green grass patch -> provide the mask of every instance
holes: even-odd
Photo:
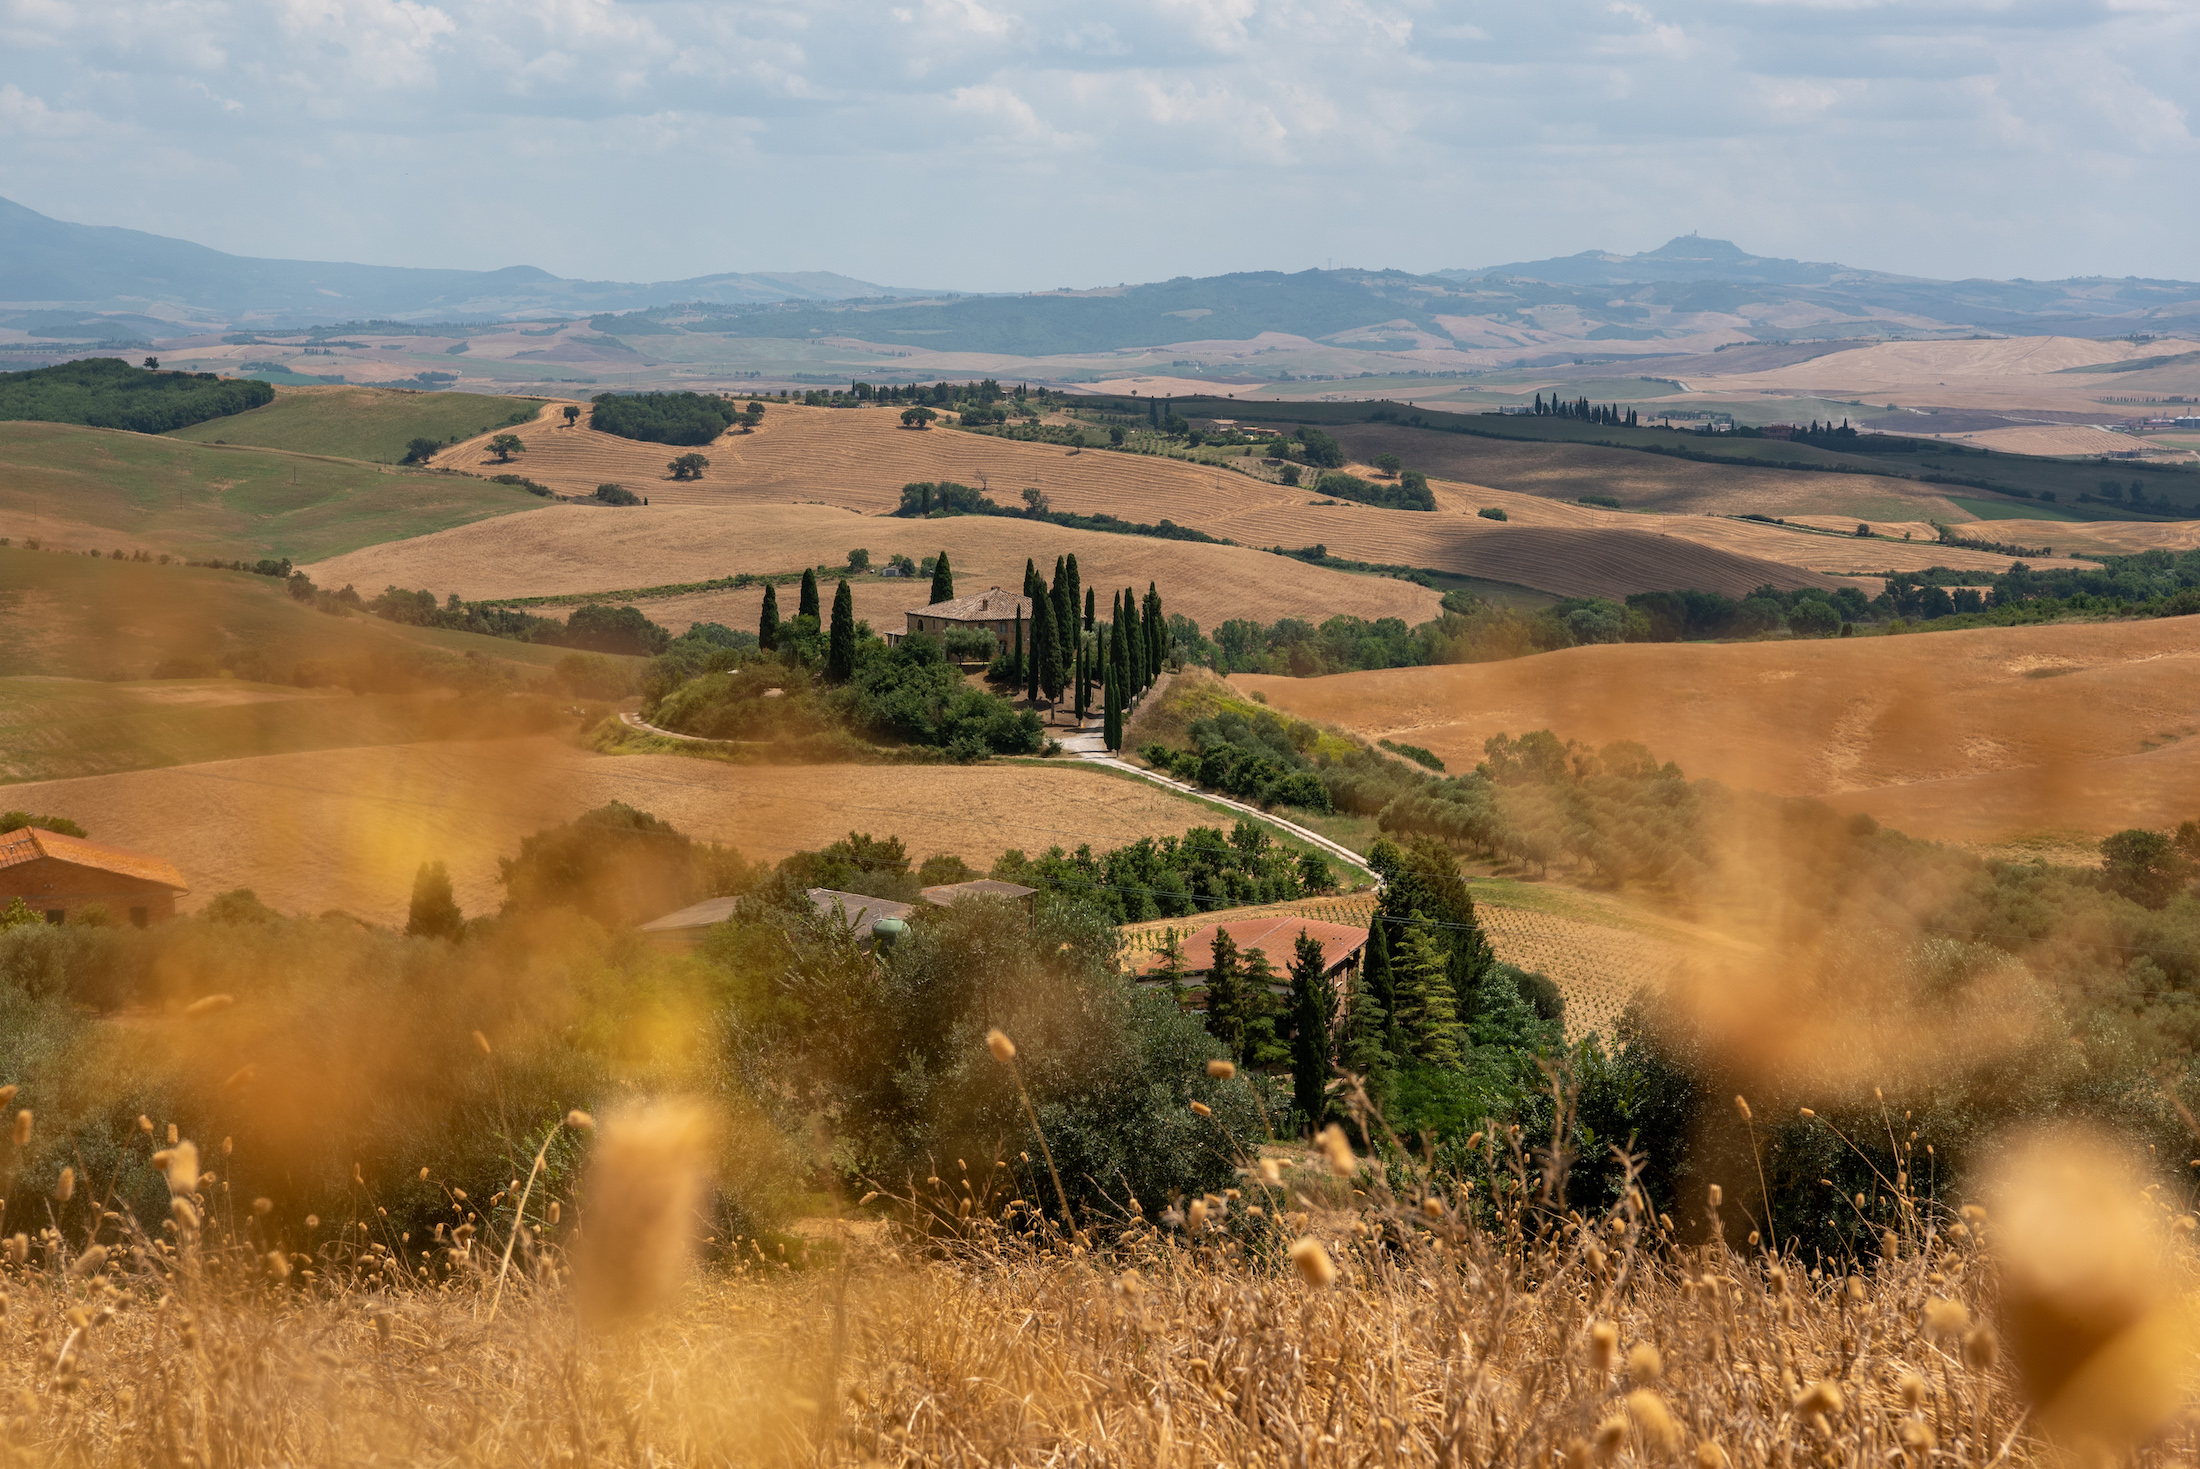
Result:
[[[2027,519],[2077,522],[2105,517],[2088,516],[2056,505],[1998,499],[1984,499],[1951,495],[1947,497],[1951,503],[1983,521]]]
[[[10,511],[77,521],[195,558],[253,559],[273,554],[303,563],[549,503],[522,490],[468,476],[390,469],[356,461],[265,449],[215,445],[61,424],[0,422],[0,535],[23,535],[7,523]]]
[[[326,387],[278,392],[273,403],[231,416],[173,430],[167,437],[209,443],[243,445],[393,464],[403,459],[410,441],[417,437],[445,444],[534,418],[542,405],[533,400],[456,392],[428,393],[356,387]]]

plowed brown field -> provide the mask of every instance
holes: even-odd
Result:
[[[2200,810],[2200,618],[2127,623],[2077,624],[1820,641],[1588,647],[1506,663],[1340,675],[1308,680],[1238,676],[1233,681],[1295,714],[1428,747],[1456,770],[1473,768],[1489,735],[1546,729],[1591,745],[1636,739],[1693,776],[1783,794],[1819,797],[1840,809],[1864,811],[1913,835],[1987,844],[2058,832],[2096,838],[2127,826],[2171,826]]]
[[[1209,628],[1228,618],[1400,617],[1414,624],[1437,615],[1439,595],[1407,581],[1316,568],[1245,548],[1070,530],[1016,519],[967,516],[928,520],[863,517],[830,506],[774,504],[658,506],[621,509],[558,505],[508,520],[511,528],[482,535],[436,535],[375,547],[311,567],[316,582],[377,592],[390,583],[473,599],[564,594],[711,579],[741,571],[772,572],[839,562],[856,546],[869,549],[875,567],[897,552],[917,561],[946,548],[960,593],[1020,586],[1027,557],[1051,576],[1055,556],[1076,553],[1084,585],[1095,587],[1103,613],[1110,590],[1157,581],[1169,606]],[[753,626],[763,594],[759,589],[648,602],[649,616]],[[861,580],[853,587],[859,616],[898,631],[901,611],[925,605],[929,582]]]
[[[514,854],[520,838],[614,799],[654,813],[692,837],[732,844],[753,860],[819,847],[853,830],[902,836],[913,858],[950,851],[983,869],[1009,846],[1033,851],[1088,842],[1100,849],[1219,822],[1217,813],[1152,785],[1076,765],[735,767],[673,756],[592,756],[546,739],[404,745],[264,757],[7,787],[10,805],[70,816],[103,841],[160,854],[174,862],[192,886],[186,908],[241,885],[281,910],[317,913],[333,907],[379,922],[403,921],[417,864],[430,859],[448,863],[460,905],[470,914],[497,907],[496,858]]]

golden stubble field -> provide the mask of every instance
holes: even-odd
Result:
[[[1454,771],[1472,770],[1489,735],[1544,729],[1592,745],[1635,739],[1691,776],[1782,794],[1821,798],[1842,811],[1863,811],[1912,835],[1984,845],[2030,840],[2088,841],[2129,826],[2166,827],[2200,813],[2200,630],[2187,618],[2134,623],[2070,624],[1841,640],[1599,646],[1503,663],[1340,675],[1310,681],[1238,675],[1233,681],[1290,713],[1431,748]]]
[[[975,766],[736,766],[672,755],[598,756],[543,738],[402,745],[281,755],[5,787],[8,806],[70,817],[102,841],[167,857],[191,883],[186,909],[221,891],[247,886],[276,908],[312,914],[335,908],[372,921],[404,923],[413,875],[423,860],[447,862],[459,903],[471,915],[500,904],[496,859],[516,854],[520,839],[615,799],[651,812],[692,838],[734,845],[753,861],[821,847],[853,830],[902,837],[914,860],[949,851],[984,869],[1007,847],[1033,852],[1090,842],[1097,850],[1228,821],[1221,814],[1152,785],[1065,761],[1059,766],[992,763]]]
[[[565,494],[589,494],[602,482],[618,482],[662,507],[803,503],[839,506],[869,517],[893,511],[907,482],[950,480],[983,488],[1002,504],[1016,504],[1025,488],[1039,488],[1057,510],[1153,523],[1167,519],[1249,547],[1326,545],[1333,554],[1360,561],[1425,567],[1538,587],[1565,595],[1617,595],[1687,585],[1739,595],[1766,582],[1787,588],[1824,584],[1822,570],[1878,572],[1934,564],[1885,547],[1866,563],[1779,528],[1706,516],[1645,517],[1469,485],[1438,484],[1436,514],[1316,502],[1315,494],[1229,470],[1159,457],[1018,442],[944,429],[905,431],[893,413],[773,404],[756,433],[726,435],[706,449],[712,465],[702,480],[675,484],[664,467],[674,451],[564,425],[555,411],[515,430],[529,446],[513,465],[498,466],[480,438],[444,451],[435,464],[479,474],[518,471]],[[1475,515],[1483,507],[1502,507],[1512,519],[1502,524]]]
[[[854,547],[869,549],[875,568],[897,553],[917,561],[946,549],[963,596],[995,586],[1019,588],[1027,558],[1051,578],[1055,556],[1076,553],[1084,586],[1095,588],[1103,617],[1111,590],[1157,582],[1168,607],[1211,627],[1228,618],[1400,617],[1413,624],[1438,615],[1440,595],[1408,581],[1315,568],[1252,549],[1073,530],[1015,519],[966,516],[921,521],[862,515],[825,505],[722,503],[639,507],[550,506],[482,535],[436,535],[373,547],[309,568],[323,585],[354,584],[370,594],[392,584],[472,599],[562,594],[706,580],[741,572],[784,572],[819,564],[840,564]],[[762,595],[760,588],[646,602],[650,616],[754,626]],[[862,579],[854,587],[858,615],[898,630],[901,611],[926,605],[930,582]],[[781,590],[782,613],[792,615],[791,589]]]

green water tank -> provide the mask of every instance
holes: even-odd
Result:
[[[907,931],[908,926],[905,920],[890,917],[876,920],[873,924],[871,930],[874,949],[889,952]]]

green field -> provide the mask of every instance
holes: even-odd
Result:
[[[166,437],[209,443],[252,446],[394,464],[403,458],[410,440],[420,436],[444,444],[534,417],[542,405],[532,400],[454,392],[433,393],[330,386],[279,389],[275,401],[266,406],[172,431]]]
[[[10,524],[10,512],[78,522],[185,556],[254,559],[272,554],[306,562],[549,503],[522,490],[466,476],[393,469],[350,460],[47,423],[0,422],[0,535],[19,539],[32,532]]]
[[[2057,506],[2003,499],[1986,499],[1954,496],[1947,496],[1950,502],[1983,521],[2022,519],[2026,520],[2079,521],[2109,518],[2100,516],[2089,516]]]

